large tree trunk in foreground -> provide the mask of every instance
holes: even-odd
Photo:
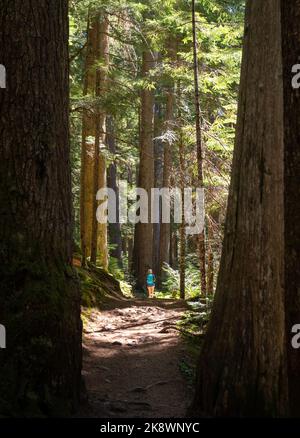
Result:
[[[291,85],[291,69],[294,64],[299,63],[300,55],[300,0],[282,0],[282,41],[284,93],[284,137],[285,151],[284,155],[285,167],[284,193],[285,229],[285,286],[286,308],[286,322],[287,338],[290,409],[291,415],[300,416],[300,388],[299,365],[299,349],[294,349],[290,343],[292,325],[300,324],[300,271],[299,267],[300,253],[300,212],[299,203],[300,199],[299,188],[300,162],[300,121],[299,117],[300,99],[300,89],[294,89]]]
[[[248,1],[246,15],[246,26],[236,142],[223,250],[215,302],[206,338],[201,353],[196,386],[196,393],[192,409],[193,413],[220,416],[278,416],[286,414],[287,392],[285,353],[283,279],[283,167],[282,78],[280,8],[280,0],[266,0],[262,1]]]
[[[37,2],[9,0],[1,2],[0,16],[1,32],[0,58],[7,68],[8,89],[0,94],[1,115],[0,208],[0,237],[1,241],[0,270],[1,285],[0,294],[0,321],[7,329],[7,349],[1,351],[0,374],[0,415],[62,415],[78,402],[81,374],[81,331],[79,287],[71,266],[72,224],[68,124],[68,2],[64,0],[52,2],[41,0]]]
[[[141,93],[141,116],[140,161],[138,183],[138,187],[145,189],[147,191],[149,199],[148,210],[148,223],[137,223],[135,227],[134,248],[133,260],[134,266],[134,270],[137,280],[137,288],[140,289],[145,286],[147,269],[152,268],[153,242],[153,225],[150,220],[150,201],[151,189],[154,185],[154,152],[153,148],[154,120],[154,95],[152,90],[144,88]],[[154,65],[153,55],[150,50],[143,53],[143,59],[142,74],[144,78],[148,78],[149,72]]]

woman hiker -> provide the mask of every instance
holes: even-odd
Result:
[[[152,271],[152,269],[149,269],[148,272],[146,281],[147,285],[148,295],[149,298],[154,298],[155,280],[155,276]]]

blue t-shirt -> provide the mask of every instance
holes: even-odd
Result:
[[[154,286],[155,284],[155,278],[154,274],[148,274],[147,277],[147,286]]]

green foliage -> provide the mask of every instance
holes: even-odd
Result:
[[[115,258],[111,256],[109,260],[109,265],[108,269],[111,274],[118,280],[124,280],[124,273],[123,269],[120,268],[118,259]]]
[[[180,370],[182,374],[186,379],[188,383],[190,386],[194,386],[196,374],[196,369],[195,365],[188,362],[184,359],[183,358],[179,365]]]
[[[132,285],[127,282],[123,280],[121,280],[120,283],[120,287],[124,296],[128,298],[132,298],[133,297],[132,286]]]
[[[187,261],[185,273],[186,274],[185,289],[187,299],[193,299],[199,296],[200,283],[199,268],[194,263]],[[169,264],[164,264],[164,271],[166,275],[166,279],[163,283],[163,289],[164,293],[170,294],[174,298],[179,298],[180,293],[180,275],[178,270],[173,268]]]

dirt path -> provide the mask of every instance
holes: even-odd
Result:
[[[188,364],[190,360],[186,343],[175,329],[169,326],[177,321],[186,309],[185,304],[171,300],[136,300],[123,301],[120,307],[99,311],[94,311],[85,327],[84,340],[84,367],[83,372],[90,405],[80,416],[85,416],[102,418],[129,417],[153,418],[162,417],[183,417],[191,398],[191,390],[186,379],[183,375],[180,368],[184,362]]]

